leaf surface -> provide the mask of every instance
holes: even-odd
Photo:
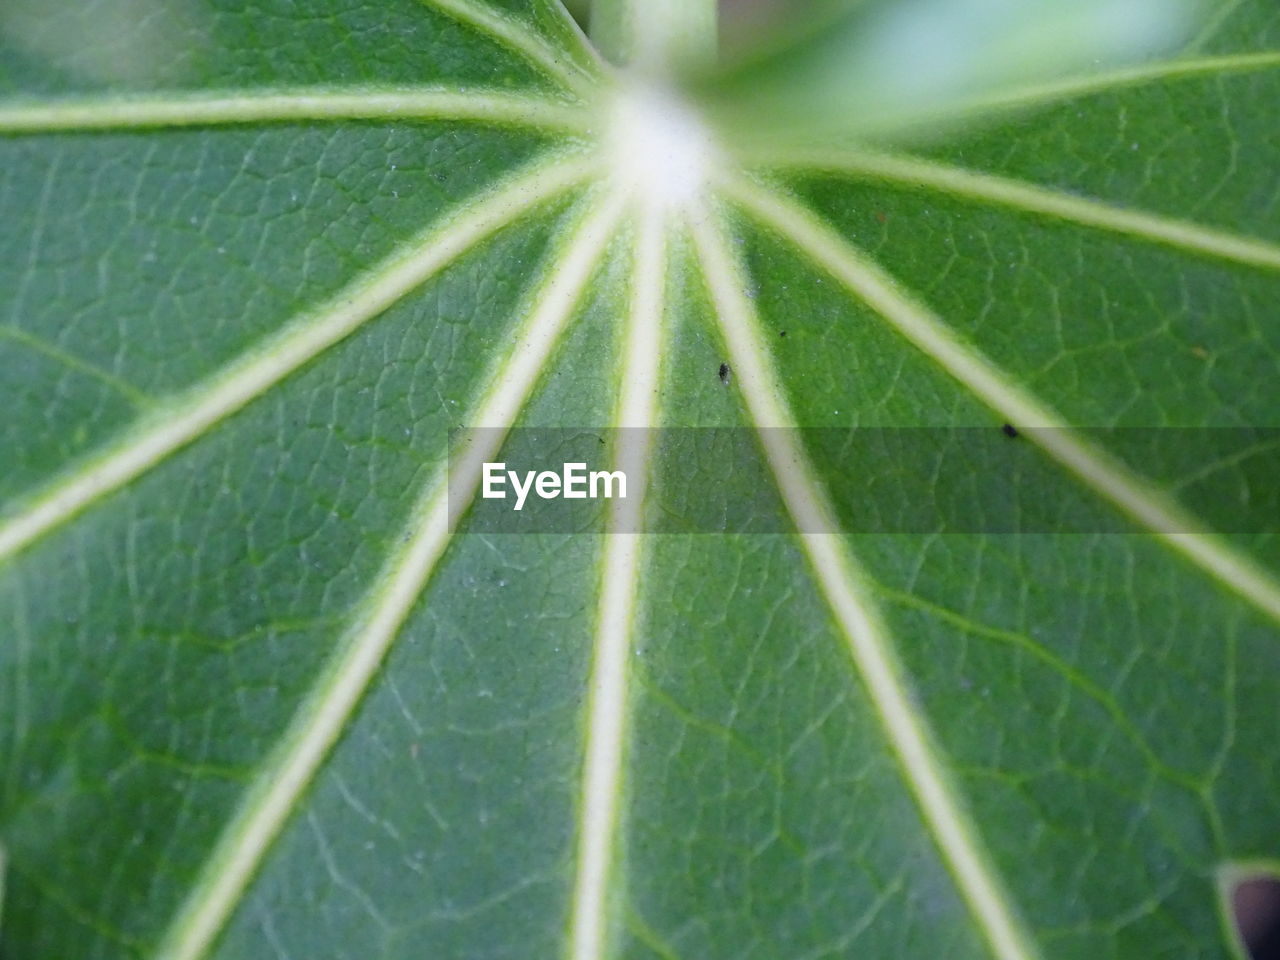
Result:
[[[1280,406],[1279,18],[1262,0],[1231,4],[1173,59],[1016,93],[946,139],[882,149],[725,141],[698,189],[666,201],[671,170],[618,151],[617,74],[597,60],[557,5],[513,2],[105,4],[49,9],[22,1],[0,16],[0,377],[10,409],[0,439],[0,865],[5,864],[2,957],[880,957],[1119,958],[1240,956],[1220,888],[1233,868],[1280,863],[1278,421]],[[577,530],[510,535],[469,530],[480,461],[498,459],[511,430],[591,429],[639,487],[631,506],[602,506]],[[625,447],[609,427],[710,428]],[[916,490],[966,521],[952,528],[920,513]],[[725,533],[619,531],[693,528],[721,515]]]

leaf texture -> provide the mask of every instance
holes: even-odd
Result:
[[[103,19],[152,7],[120,2],[0,13],[0,377],[9,407],[0,432],[0,832],[4,958],[459,957],[791,958],[932,956],[1060,960],[1241,956],[1221,890],[1232,865],[1279,863],[1280,489],[1271,470],[1280,405],[1279,15],[1263,0],[1239,0],[1169,61],[993,100],[958,136],[894,148],[722,143],[706,183],[674,205],[618,156],[610,121],[623,76],[597,59],[559,6],[544,2],[195,3],[152,15],[185,40],[177,55],[154,49],[159,27],[110,34]],[[728,456],[654,446],[619,452],[644,488],[634,507],[601,509],[584,531],[513,536],[469,531],[464,509],[501,440],[458,441],[463,428],[739,427],[759,438]],[[893,449],[872,449],[858,465],[802,428],[1001,429],[1055,483],[983,500],[991,467],[936,458],[929,483],[939,501],[975,496],[991,526],[1056,505],[1065,526],[1105,515],[1123,532],[897,531]],[[756,526],[723,534],[624,532],[732,507],[749,503]],[[90,48],[96,33],[143,66],[123,72]],[[882,532],[813,533],[870,510]],[[1222,440],[1207,452],[1168,441],[1193,434]]]

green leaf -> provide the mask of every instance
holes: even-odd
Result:
[[[0,11],[0,371],[8,408],[0,439],[0,834],[4,959],[221,957],[998,957],[1002,960],[1242,956],[1224,893],[1244,873],[1280,870],[1280,489],[1274,464],[1280,413],[1279,15],[1266,0],[1231,2],[1170,58],[1006,90],[968,107],[982,121],[912,147],[711,135],[691,107],[604,64],[552,2],[125,0],[47,6],[20,0]],[[511,428],[594,430],[633,486],[577,532],[482,533],[468,504]],[[954,525],[914,512],[916,491],[956,508]],[[611,427],[718,428],[621,441]]]

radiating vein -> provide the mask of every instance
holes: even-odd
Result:
[[[648,479],[662,348],[666,252],[662,213],[656,204],[642,205],[636,238],[619,397],[614,419],[616,443],[615,468],[627,476],[627,498],[613,500],[604,548],[589,700],[575,886],[570,927],[571,960],[598,960],[606,955],[608,940],[607,892],[613,866],[612,853],[616,846],[629,702],[629,668],[643,555],[642,514]]]
[[[539,160],[464,204],[321,305],[295,319],[267,341],[181,394],[155,403],[157,413],[144,417],[118,441],[70,468],[45,489],[30,496],[13,515],[0,521],[0,563],[104,496],[125,485],[238,410],[395,303],[485,237],[518,219],[533,207],[567,191],[595,169],[592,161],[583,157],[561,157]]]
[[[691,220],[694,239],[729,355],[752,422],[758,429],[765,456],[821,590],[846,641],[881,726],[932,835],[978,925],[998,960],[1030,960],[1038,955],[1024,929],[969,818],[955,792],[923,720],[912,703],[888,633],[877,610],[867,580],[839,535],[806,531],[832,531],[838,529],[828,495],[798,439],[794,421],[762,337],[741,269],[730,252],[728,241],[705,214]]]
[[[1280,244],[1242,236],[1199,224],[1126,208],[1013,179],[996,176],[910,156],[865,150],[854,147],[794,149],[784,147],[758,149],[748,159],[752,162],[771,167],[839,173],[929,188],[962,198],[978,200],[1146,240],[1198,254],[1280,272]]]
[[[1124,464],[1080,437],[1062,417],[1017,385],[1013,378],[960,338],[878,266],[805,208],[775,191],[764,189],[739,176],[725,183],[726,191],[753,215],[789,239],[799,250],[884,317],[893,327],[1005,419],[1025,430],[1025,435],[1123,513],[1275,621],[1280,622],[1280,584],[1274,576],[1211,531],[1148,480],[1132,472]]]
[[[988,113],[1026,107],[1162,81],[1249,73],[1280,67],[1280,51],[1261,51],[1251,53],[1201,57],[1186,57],[1148,63],[1014,89],[956,105],[950,113],[950,120],[958,116],[973,117]]]
[[[569,89],[587,98],[591,95],[593,77],[586,73],[569,57],[558,52],[533,30],[509,17],[471,0],[421,0],[424,4],[489,35],[539,68],[552,78],[560,81]]]
[[[845,133],[855,132],[863,139],[908,135],[936,141],[939,130],[953,130],[966,124],[996,120],[1010,113],[1144,85],[1207,78],[1224,78],[1280,68],[1280,51],[1262,51],[1252,53],[1205,57],[1189,56],[1073,76],[1066,78],[970,95],[945,96],[914,105],[878,109],[872,104],[849,118],[852,124]],[[743,131],[745,138],[750,139],[750,131]]]
[[[497,91],[370,87],[366,88],[303,88],[245,93],[172,92],[156,96],[55,98],[34,102],[0,100],[0,134],[127,129],[355,119],[392,120],[459,120],[580,134],[591,124],[587,108],[538,96]]]
[[[333,656],[295,716],[278,747],[269,756],[229,825],[220,837],[195,886],[162,941],[156,960],[196,960],[204,955],[243,894],[266,853],[348,721],[425,586],[450,539],[450,519],[464,511],[474,495],[485,461],[496,458],[506,430],[511,426],[549,360],[618,223],[622,208],[621,198],[612,195],[591,210],[564,247],[561,259],[524,312],[527,316],[506,359],[492,371],[469,420],[473,425],[499,429],[479,430],[451,456],[448,470],[441,469],[429,480],[415,506],[406,531],[367,594]]]

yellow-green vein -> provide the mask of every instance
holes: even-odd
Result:
[[[913,705],[887,631],[876,607],[866,578],[840,536],[827,532],[838,529],[826,490],[797,439],[794,420],[760,332],[758,319],[746,294],[746,279],[723,232],[706,213],[691,220],[695,243],[719,323],[750,418],[758,430],[766,458],[820,588],[841,631],[879,721],[927,826],[980,930],[999,960],[1029,960],[1038,956],[945,769],[926,724]]]
[[[925,306],[900,287],[896,280],[798,203],[773,190],[765,189],[737,175],[726,180],[724,189],[751,214],[790,240],[801,252],[874,309],[898,331],[1002,417],[1026,430],[1026,436],[1129,517],[1271,618],[1280,623],[1280,585],[1274,576],[1210,531],[1161,490],[1079,436],[1062,417],[1017,385],[1015,381],[952,331]]]
[[[614,196],[599,204],[576,226],[551,274],[522,312],[526,317],[505,360],[491,371],[470,418],[473,425],[491,428],[477,431],[451,456],[448,470],[441,469],[427,482],[413,509],[404,535],[367,593],[333,655],[295,715],[278,746],[267,757],[231,821],[223,831],[189,895],[161,941],[155,960],[196,960],[205,954],[246,890],[264,856],[342,731],[427,583],[450,539],[450,519],[465,511],[479,483],[483,463],[496,457],[506,431],[511,426],[550,358],[621,217],[622,198]]]
[[[569,89],[588,99],[592,93],[592,81],[599,78],[582,69],[569,55],[558,52],[528,26],[471,0],[421,0],[424,4],[485,33],[545,72],[548,76],[561,82]]]
[[[563,155],[537,161],[456,209],[390,257],[322,304],[292,321],[261,345],[184,392],[155,402],[154,412],[142,418],[118,440],[68,468],[48,486],[21,501],[14,513],[0,520],[0,563],[99,499],[125,485],[232,414],[382,312],[485,237],[518,219],[522,214],[582,181],[594,167],[592,159]]]
[[[612,854],[616,848],[629,704],[630,651],[636,626],[636,606],[643,559],[642,516],[651,458],[651,430],[656,420],[656,402],[662,350],[666,251],[662,211],[657,204],[641,203],[638,219],[622,362],[619,368],[619,396],[613,420],[616,428],[615,468],[627,478],[626,498],[612,501],[601,565],[593,663],[588,692],[586,745],[579,817],[577,866],[570,924],[570,960],[596,960],[607,955],[610,936],[608,890],[613,871]]]
[[[1280,272],[1280,244],[1237,235],[1199,224],[1121,207],[1024,182],[903,155],[852,148],[762,148],[746,158],[749,162],[773,168],[817,170],[929,188],[954,196],[986,202],[1130,236],[1198,254]]]
[[[0,100],[0,134],[101,130],[357,119],[392,120],[457,120],[579,134],[590,127],[591,115],[585,106],[533,95],[481,90],[458,91],[423,87],[369,88],[299,88],[248,92],[173,92],[149,96],[54,98],[40,101]]]

